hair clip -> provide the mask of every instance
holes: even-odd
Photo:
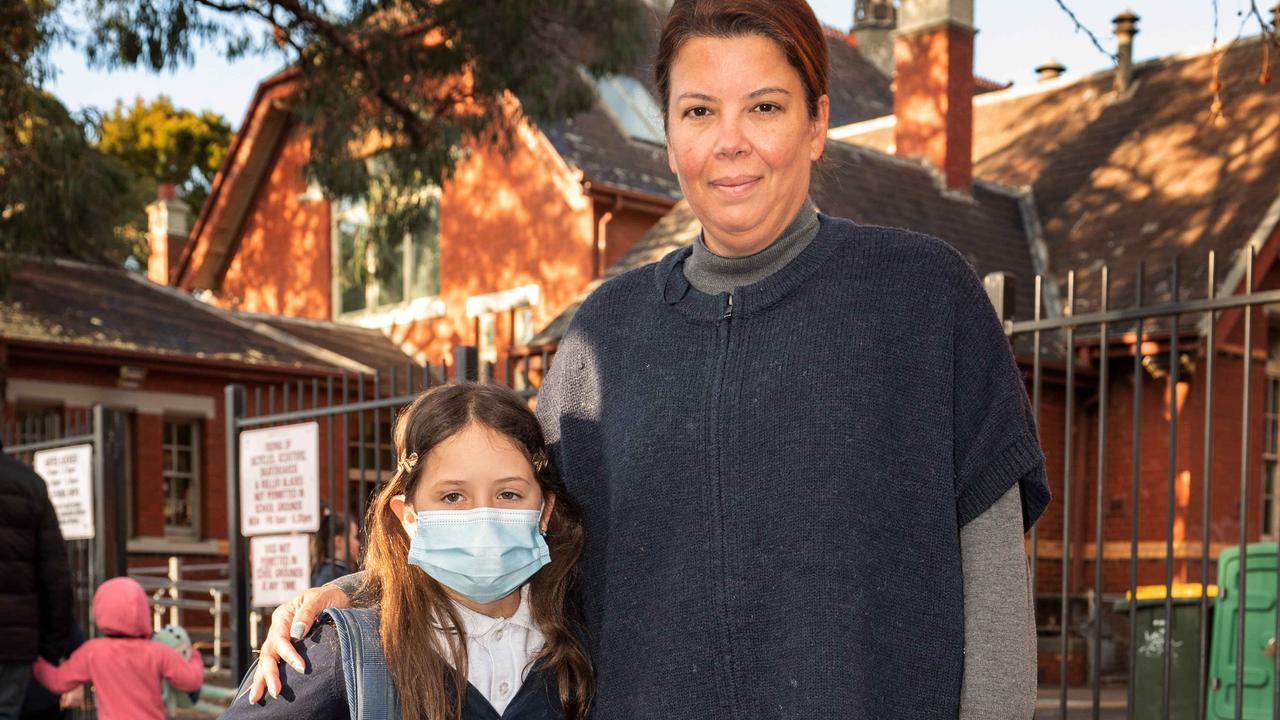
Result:
[[[407,473],[413,470],[418,460],[418,454],[415,452],[407,454],[402,450],[397,463],[397,469],[402,473]]]
[[[547,468],[549,461],[544,450],[539,450],[532,454],[531,461],[535,471],[542,472]]]

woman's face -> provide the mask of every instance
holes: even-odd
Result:
[[[685,42],[672,61],[668,121],[668,160],[695,215],[703,223],[705,242],[714,253],[724,256],[746,256],[764,249],[777,238],[798,212],[808,193],[811,163],[821,156],[826,134],[830,100],[825,95],[818,99],[817,117],[809,117],[802,79],[776,42],[757,34],[730,38],[696,37]]]
[[[548,496],[544,508],[542,491],[535,478],[534,469],[516,443],[504,435],[477,423],[472,423],[439,444],[420,462],[418,483],[412,498],[400,503],[393,500],[392,505],[409,535],[413,536],[417,512],[432,510],[465,510],[484,507],[494,508],[534,510],[543,509],[541,525],[545,531],[554,503],[554,496]]]

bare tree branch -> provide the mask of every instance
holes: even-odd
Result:
[[[1077,32],[1083,32],[1090,40],[1096,49],[1110,59],[1113,64],[1118,63],[1118,57],[1113,53],[1109,52],[1103,47],[1094,33],[1082,24],[1076,16],[1066,5],[1062,0],[1054,0],[1066,15],[1067,14],[1074,24]]]

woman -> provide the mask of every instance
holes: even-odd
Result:
[[[578,310],[539,396],[538,411],[558,468],[586,519],[582,601],[597,684],[595,717],[1030,718],[1034,705],[1034,643],[1021,538],[1049,500],[1035,426],[1007,340],[974,271],[954,250],[933,238],[817,215],[808,200],[811,165],[823,155],[828,115],[826,46],[821,27],[804,0],[676,0],[668,16],[657,53],[655,75],[666,122],[669,163],[704,231],[693,246],[603,284]],[[296,605],[280,610],[264,654],[291,656],[282,633]],[[331,588],[306,597],[297,617],[307,625],[318,607],[346,599]]]

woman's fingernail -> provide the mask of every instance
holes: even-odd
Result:
[[[279,697],[277,689],[271,688],[270,687],[269,691],[272,697],[273,698],[277,698]]]
[[[305,673],[305,667],[300,663],[293,663],[292,666],[299,674]]]
[[[305,631],[305,625],[299,621],[294,623],[291,625],[290,636],[291,640],[297,641],[303,638]]]

